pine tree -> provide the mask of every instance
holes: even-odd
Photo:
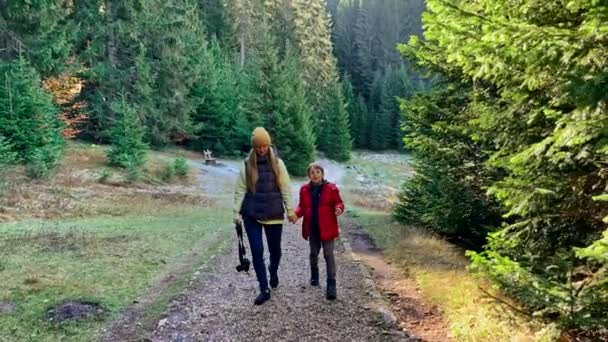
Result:
[[[108,152],[108,158],[111,165],[125,168],[130,170],[138,170],[145,164],[146,152],[147,147],[143,140],[145,132],[142,124],[135,109],[127,103],[126,98],[122,97],[121,101],[112,103],[111,108],[116,114],[117,119],[109,133],[111,141],[111,148]]]
[[[207,61],[203,60],[207,46],[205,39],[204,25],[200,20],[198,13],[199,9],[196,0],[184,0],[177,2],[168,2],[159,0],[151,4],[157,11],[151,11],[149,7],[144,13],[149,13],[143,18],[142,32],[144,36],[145,42],[148,47],[143,61],[146,65],[145,69],[138,68],[143,74],[147,74],[146,68],[151,67],[151,77],[144,87],[150,88],[151,92],[146,89],[139,94],[139,89],[135,90],[136,99],[146,95],[153,99],[150,104],[143,107],[145,111],[144,122],[148,132],[148,139],[154,145],[160,146],[165,145],[172,141],[179,141],[189,138],[195,130],[191,123],[190,116],[194,109],[194,104],[189,96],[191,89],[202,73]]]
[[[324,152],[327,157],[339,161],[348,161],[350,158],[350,154],[352,147],[352,139],[350,133],[348,113],[347,113],[340,83],[336,82],[330,89],[328,94],[323,98],[322,109],[320,120],[320,136],[318,139],[318,149]]]
[[[391,134],[391,124],[389,115],[390,113],[382,110],[382,106],[383,100],[387,100],[385,93],[385,76],[382,71],[378,70],[375,74],[370,95],[368,116],[369,132],[369,147],[374,150],[382,150],[388,148]]]
[[[43,90],[38,73],[21,57],[14,61],[0,62],[0,135],[9,140],[20,162],[30,163],[39,155],[42,150],[48,152],[45,158],[43,167],[48,170],[52,169],[59,162],[64,142],[61,133],[62,125],[57,116],[57,109],[53,104],[50,96]]]
[[[484,273],[505,293],[515,297],[533,318],[553,323],[565,330],[585,334],[603,331],[606,324],[605,308],[608,304],[605,270],[607,259],[601,257],[606,228],[608,205],[606,166],[608,162],[608,139],[606,67],[604,61],[607,57],[605,5],[598,2],[573,1],[564,6],[525,0],[516,5],[486,0],[474,2],[428,0],[429,10],[425,16],[425,41],[413,39],[403,52],[417,58],[419,65],[442,74],[456,85],[473,84],[466,94],[471,102],[447,113],[439,122],[415,130],[414,134],[425,135],[432,131],[478,143],[488,159],[483,165],[472,165],[471,169],[457,177],[465,181],[476,180],[488,189],[487,193],[501,205],[505,213],[500,231],[490,235],[484,252],[468,254],[473,258],[472,269]],[[475,157],[477,153],[461,153],[462,144],[450,144],[441,138],[431,144],[421,136],[418,141],[451,158],[455,156]],[[418,110],[437,113],[442,107],[440,98],[418,105]],[[454,201],[442,210],[458,210],[459,201]],[[426,192],[429,197],[436,198],[438,193]],[[462,158],[457,162],[466,167],[466,159]],[[441,168],[439,173],[449,173],[449,169]]]
[[[368,106],[363,95],[359,94],[357,98],[356,105],[355,113],[357,113],[357,120],[359,128],[357,136],[354,136],[355,144],[358,148],[368,148],[370,144],[370,119],[368,111]]]
[[[288,50],[285,59],[282,63],[281,72],[285,86],[278,91],[281,99],[281,119],[278,124],[271,128],[274,133],[276,143],[280,150],[283,159],[290,173],[299,176],[304,176],[308,165],[314,160],[315,150],[315,138],[313,130],[311,109],[306,100],[306,94],[301,74],[301,68],[298,57],[293,51]]]
[[[397,68],[390,66],[385,71],[385,75],[382,81],[382,88],[381,102],[379,105],[378,111],[387,124],[385,128],[388,128],[387,135],[386,147],[393,149],[401,149],[403,146],[403,136],[401,128],[401,112],[399,99],[406,99],[410,98],[412,94],[412,90],[409,82],[410,78],[403,65]]]
[[[207,71],[197,83],[191,96],[197,99],[198,105],[193,115],[193,121],[201,128],[195,133],[196,138],[190,143],[194,148],[200,150],[211,149],[216,153],[222,155],[228,154],[233,155],[241,151],[246,151],[245,146],[249,148],[249,136],[251,129],[241,109],[242,93],[242,86],[239,82],[237,67],[225,54],[217,39],[213,39],[210,48],[210,53],[204,57],[210,62]]]
[[[260,38],[265,48],[257,51],[251,58],[251,63],[248,67],[249,73],[249,85],[248,98],[245,104],[249,119],[253,125],[266,127],[273,137],[281,157],[285,162],[289,172],[298,175],[304,175],[306,167],[313,159],[314,151],[314,136],[311,129],[312,125],[310,121],[310,109],[305,100],[305,89],[302,82],[301,71],[293,52],[288,51],[286,57],[283,61],[279,61],[277,48],[268,30],[261,32]]]
[[[272,124],[274,117],[278,115],[277,108],[279,108],[277,91],[277,87],[282,86],[282,81],[280,73],[280,62],[278,56],[278,50],[272,37],[267,27],[262,26],[263,30],[260,33],[261,48],[255,51],[250,60],[247,66],[247,89],[246,98],[244,102],[244,110],[248,120],[252,126],[264,126]]]
[[[358,101],[354,94],[353,87],[350,81],[350,77],[347,73],[342,78],[342,93],[344,96],[344,101],[350,124],[350,135],[353,139],[354,142],[359,135],[359,131],[361,130],[360,121],[361,112],[357,102]]]
[[[216,39],[225,45],[228,45],[229,41],[232,37],[233,33],[227,6],[228,5],[226,0],[201,0],[201,11],[202,21],[205,25],[207,36],[209,41],[215,37]]]
[[[17,153],[13,151],[15,150],[14,147],[9,140],[2,136],[0,136],[0,176],[2,176],[2,172],[17,162]],[[2,185],[2,181],[0,181],[0,185]]]
[[[63,0],[44,0],[40,1],[0,1],[0,31],[3,35],[0,39],[0,59],[9,60],[22,56],[27,59],[31,66],[43,75],[55,74],[65,69],[66,64],[72,53],[73,36],[74,28],[69,20],[71,1]]]
[[[279,57],[281,58],[285,57],[288,48],[292,45],[295,40],[292,22],[293,13],[290,4],[290,0],[263,0],[264,8],[264,20],[267,25],[269,25],[271,35],[273,36],[278,48]]]
[[[146,139],[156,146],[161,146],[173,141],[182,141],[190,137],[195,130],[190,117],[195,105],[189,95],[193,86],[202,73],[206,62],[203,58],[206,48],[204,26],[200,19],[200,10],[196,1],[166,2],[158,0],[145,0],[137,3],[125,1],[106,2],[101,14],[90,13],[94,8],[84,8],[79,18],[85,19],[97,15],[99,24],[91,27],[89,48],[80,55],[84,63],[92,68],[85,74],[90,88],[85,91],[90,107],[90,123],[86,130],[97,139],[108,139],[105,134],[115,118],[111,116],[110,103],[117,101],[120,93],[127,97],[127,102],[143,115],[142,119],[146,129]]]
[[[299,52],[302,58],[303,75],[305,78],[306,85],[309,93],[313,94],[313,99],[320,99],[321,95],[326,88],[333,86],[333,82],[338,79],[336,59],[333,54],[330,31],[331,26],[329,17],[323,0],[293,0],[291,4],[293,9],[293,22],[297,46]]]
[[[373,28],[371,15],[368,6],[361,5],[358,10],[357,15],[357,20],[354,29],[354,56],[353,69],[351,73],[353,80],[353,84],[357,92],[364,94],[368,94],[373,81],[374,70],[372,64],[371,52],[372,46],[372,34]]]
[[[241,67],[246,64],[248,57],[251,52],[255,51],[254,47],[257,46],[255,34],[257,34],[259,21],[263,20],[261,5],[261,2],[257,1],[241,0],[227,0],[227,9],[233,26],[233,30],[240,57],[239,59]]]
[[[337,10],[337,15],[333,17],[334,19],[334,29],[333,33],[335,54],[337,59],[341,74],[347,73],[351,74],[354,70],[355,60],[355,28],[358,22],[359,0],[352,0],[347,1],[340,1]]]

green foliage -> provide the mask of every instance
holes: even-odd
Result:
[[[307,103],[305,89],[300,74],[300,65],[297,57],[292,51],[288,50],[286,57],[282,64],[282,75],[285,85],[277,90],[281,100],[281,108],[279,109],[281,116],[272,127],[273,135],[282,157],[290,173],[296,175],[302,176],[306,174],[306,167],[314,160],[315,144],[315,137],[312,127],[311,108]]]
[[[468,252],[472,260],[471,269],[476,272],[482,272],[494,282],[504,292],[523,301],[535,317],[549,323],[556,320],[563,330],[578,330],[583,334],[590,333],[590,338],[594,331],[600,331],[606,327],[608,320],[605,310],[608,304],[608,285],[606,280],[608,263],[608,231],[604,232],[603,238],[584,248],[576,248],[570,253],[560,252],[551,257],[544,268],[531,268],[509,257],[494,251],[508,245],[507,236],[502,231],[493,235],[490,241],[488,250],[482,253]]]
[[[14,60],[22,57],[28,60],[31,66],[44,75],[58,73],[66,68],[66,63],[71,56],[74,30],[68,18],[71,14],[69,1],[63,0],[39,0],[37,1],[6,1],[0,2],[0,29],[3,37],[0,41],[0,60]]]
[[[420,35],[422,26],[420,20],[421,14],[424,9],[424,1],[416,0],[387,0],[381,1],[359,0],[340,0],[334,26],[335,50],[341,73],[346,72],[352,76],[352,81],[356,94],[362,94],[368,100],[375,72],[382,71],[391,64],[397,66],[402,64],[402,59],[396,47],[397,44],[406,42],[410,35]]]
[[[403,222],[418,224],[426,227],[431,230],[477,247],[484,243],[486,234],[491,227],[499,224],[500,218],[497,206],[485,193],[484,185],[496,175],[483,167],[489,157],[482,151],[482,146],[467,135],[467,116],[460,116],[470,101],[466,89],[452,87],[440,88],[429,94],[419,95],[409,101],[403,101],[402,108],[404,115],[405,145],[416,158],[416,176],[404,183],[394,213],[397,219]]]
[[[230,17],[227,9],[228,1],[222,0],[201,0],[201,9],[202,21],[205,25],[209,40],[216,38],[219,41],[227,43],[233,34],[233,32],[230,21]]]
[[[206,72],[195,85],[191,96],[196,99],[197,106],[192,116],[194,122],[199,128],[196,133],[196,137],[189,144],[194,148],[201,151],[208,149],[219,155],[234,155],[248,150],[250,146],[250,137],[251,127],[245,117],[242,108],[244,85],[240,80],[242,73],[221,48],[218,41],[214,39],[211,44],[209,53],[203,57],[209,65]]]
[[[121,102],[115,102],[111,107],[118,117],[109,134],[112,145],[108,153],[108,158],[111,165],[128,169],[129,173],[135,177],[135,170],[139,170],[144,165],[147,146],[143,141],[144,135],[144,130],[138,117],[136,110],[128,104],[124,98]]]
[[[64,141],[61,132],[62,125],[56,116],[57,111],[50,97],[42,88],[38,74],[23,58],[14,61],[0,62],[0,135],[9,140],[12,147],[12,151],[16,153],[18,162],[29,163],[38,166],[34,168],[45,168],[44,175],[58,163],[62,153]]]
[[[365,128],[363,118],[363,108],[360,101],[363,100],[363,106],[365,106],[364,99],[361,97],[355,97],[354,91],[351,82],[349,75],[345,74],[342,80],[342,84],[343,88],[342,92],[344,97],[345,107],[346,111],[347,111],[350,130],[350,135],[352,138],[354,146],[362,146],[360,139],[362,132]]]
[[[190,171],[190,166],[185,158],[181,157],[179,157],[174,160],[173,164],[173,168],[175,172],[176,175],[180,177],[184,177],[188,175]]]
[[[261,40],[266,42],[265,47],[252,56],[250,70],[248,77],[248,97],[246,108],[246,112],[252,124],[266,127],[273,138],[273,142],[276,146],[290,173],[296,175],[304,175],[307,165],[314,160],[315,137],[312,131],[311,110],[307,103],[305,90],[301,76],[301,68],[297,58],[293,51],[287,50],[285,58],[281,61],[279,60],[277,48],[269,34],[265,33]]]
[[[370,126],[369,124],[370,118],[367,105],[363,96],[359,95],[356,101],[353,106],[354,118],[356,124],[357,129],[355,137],[353,136],[355,146],[359,148],[367,147],[369,146]],[[352,120],[351,123],[352,126]]]
[[[175,170],[174,165],[166,161],[163,165],[162,169],[160,171],[160,179],[164,182],[170,182],[175,176]]]
[[[0,173],[13,165],[17,162],[17,154],[14,150],[13,145],[4,137],[0,135]]]
[[[323,98],[319,123],[318,149],[326,154],[327,157],[338,161],[348,161],[350,158],[350,153],[352,149],[352,140],[349,130],[349,119],[345,106],[341,83],[336,82],[328,91]]]
[[[84,132],[97,139],[108,139],[107,133],[115,118],[109,115],[109,105],[118,100],[118,96],[126,96],[129,104],[141,113],[146,113],[141,118],[145,128],[147,140],[154,146],[162,146],[172,142],[180,142],[191,138],[197,128],[192,122],[191,115],[197,104],[197,98],[190,96],[192,89],[206,70],[206,49],[204,25],[201,21],[199,4],[192,0],[173,2],[146,0],[141,2],[109,2],[109,7],[101,12],[95,7],[84,7],[77,17],[77,24],[89,29],[85,36],[90,36],[87,47],[80,55],[81,62],[90,67],[84,75],[89,82],[85,94],[89,104],[90,121]],[[91,20],[96,24],[91,26]]]
[[[502,230],[492,234],[484,253],[473,254],[473,268],[484,273],[500,287],[519,301],[525,309],[546,321],[553,321],[573,333],[594,334],[606,323],[606,277],[603,260],[586,255],[602,243],[593,243],[606,228],[604,220],[608,211],[608,203],[601,200],[608,185],[608,147],[608,115],[605,108],[608,98],[608,72],[604,60],[608,58],[605,34],[607,27],[605,5],[598,2],[574,1],[565,6],[523,0],[515,4],[486,0],[474,2],[429,0],[424,18],[425,40],[411,39],[409,45],[400,47],[403,53],[416,59],[421,67],[440,73],[457,87],[463,88],[468,99],[461,107],[445,111],[445,103],[439,97],[418,104],[424,111],[440,113],[443,124],[427,127],[405,126],[415,134],[424,135],[430,132],[459,132],[463,137],[458,144],[439,140],[428,146],[436,151],[448,152],[466,141],[474,141],[481,149],[470,155],[485,161],[455,178],[466,182],[469,176],[504,208]],[[450,168],[435,160],[439,173],[450,174]],[[435,180],[439,179],[433,174],[420,174]],[[595,246],[578,250],[582,246]]]
[[[57,144],[48,144],[33,151],[26,165],[26,173],[28,177],[37,179],[40,178],[45,178],[51,175],[52,171],[57,167],[60,161],[63,150],[63,145]]]

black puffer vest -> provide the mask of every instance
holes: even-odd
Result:
[[[281,191],[277,185],[276,179],[268,158],[262,158],[258,157],[257,161],[258,175],[258,180],[256,184],[256,192],[253,193],[248,190],[245,196],[240,213],[245,217],[251,217],[257,220],[262,221],[280,219],[284,219],[284,209]]]

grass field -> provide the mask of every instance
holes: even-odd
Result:
[[[65,340],[82,341],[91,339],[98,328],[128,306],[164,273],[175,267],[190,254],[198,253],[198,264],[203,263],[207,254],[222,246],[222,235],[228,232],[229,215],[210,208],[158,213],[148,216],[100,217],[96,218],[56,221],[32,221],[0,225],[0,273],[3,280],[0,284],[0,300],[17,304],[14,314],[4,316],[0,322],[0,339],[51,341]],[[43,320],[45,312],[52,306],[69,299],[87,300],[99,303],[108,310],[108,314],[101,322],[97,321],[54,326]]]

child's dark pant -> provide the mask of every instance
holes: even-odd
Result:
[[[317,237],[311,235],[309,238],[310,250],[310,258],[311,268],[318,268],[318,257],[321,247],[323,248],[324,260],[325,258],[327,273],[327,279],[336,279],[336,267],[334,255],[334,240],[322,241]]]

